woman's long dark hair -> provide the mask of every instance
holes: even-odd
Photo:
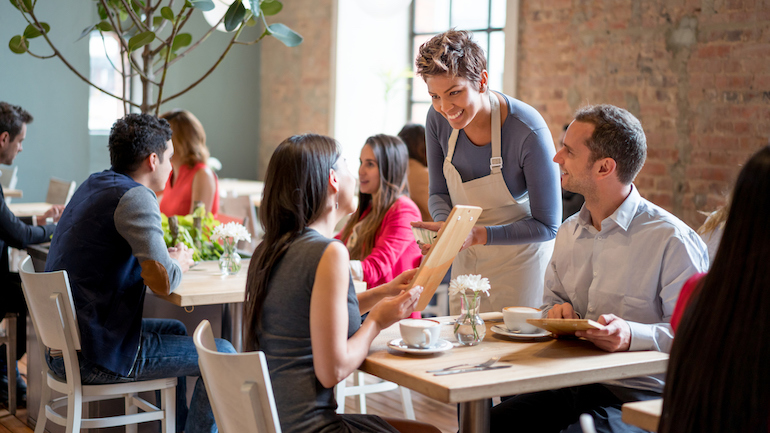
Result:
[[[263,303],[267,294],[267,288],[273,267],[281,259],[295,239],[305,231],[308,226],[319,218],[327,204],[328,186],[330,171],[340,158],[339,148],[335,140],[329,137],[313,134],[293,136],[283,141],[276,149],[270,160],[266,175],[264,193],[259,215],[265,234],[263,240],[256,249],[249,265],[244,306],[244,346],[246,350],[258,350],[259,346],[257,335]]]
[[[382,134],[378,134],[367,139],[365,144],[371,147],[377,161],[380,183],[378,191],[374,194],[359,193],[359,202],[358,209],[351,216],[342,231],[341,239],[348,245],[351,259],[356,260],[363,260],[370,254],[374,246],[376,234],[379,230],[386,213],[398,198],[405,193],[407,186],[408,151],[405,144],[398,137]],[[349,244],[348,241],[355,227],[360,221],[361,225],[357,230],[358,238],[354,245]],[[361,221],[361,215],[371,206],[372,208],[368,215]]]
[[[733,199],[721,243],[710,271],[701,281],[699,289],[684,314],[673,344],[664,393],[664,406],[659,431],[664,433],[695,432],[767,432],[770,410],[770,233],[767,223],[770,212],[770,146],[766,146],[751,157],[739,175],[733,194]]]

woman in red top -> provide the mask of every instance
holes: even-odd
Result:
[[[200,201],[204,203],[207,211],[217,215],[219,206],[218,181],[216,175],[206,164],[209,154],[206,144],[206,134],[199,120],[190,111],[177,109],[163,114],[159,117],[168,120],[173,133],[172,138],[174,153],[171,159],[173,170],[167,182],[161,198],[160,207],[161,212],[167,216],[176,215],[186,215],[192,213],[195,202]]]
[[[663,433],[686,432],[769,432],[770,396],[770,304],[770,232],[767,221],[770,210],[770,145],[755,153],[742,169],[735,186],[731,208],[725,224],[723,236],[710,271],[697,282],[697,276],[687,282],[676,308],[681,316],[671,353],[663,396],[664,406],[658,431]]]
[[[405,270],[419,266],[422,256],[411,230],[410,222],[422,220],[418,206],[407,196],[407,180],[408,152],[404,143],[397,137],[380,134],[368,138],[361,152],[359,174],[360,187],[358,209],[352,214],[344,228],[337,236],[349,249],[351,260],[351,268],[354,278],[365,281],[369,287],[375,287],[391,280]]]

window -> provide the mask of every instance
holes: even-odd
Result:
[[[411,58],[413,62],[421,45],[435,35],[451,28],[472,31],[475,40],[482,48],[487,55],[487,59],[490,87],[495,90],[502,90],[505,45],[503,29],[505,25],[506,13],[506,0],[416,0],[412,3],[411,48]],[[412,80],[408,106],[408,117],[412,122],[424,124],[431,101],[424,81],[416,75]]]
[[[90,79],[96,85],[112,94],[120,96],[123,90],[123,84],[122,75],[119,70],[121,66],[120,59],[120,49],[118,41],[109,34],[105,33],[104,40],[97,30],[90,34],[89,44],[90,66]],[[117,119],[124,116],[124,110],[121,101],[105,94],[94,88],[89,86],[89,130],[93,133],[107,133]]]

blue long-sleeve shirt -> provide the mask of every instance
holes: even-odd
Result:
[[[508,114],[502,126],[501,137],[502,175],[513,198],[518,199],[528,192],[532,216],[509,224],[487,227],[488,245],[508,245],[547,241],[554,238],[561,222],[561,194],[558,165],[553,162],[555,151],[551,134],[542,116],[532,107],[516,99],[503,95],[507,103]],[[431,107],[426,122],[426,138],[430,185],[429,208],[434,221],[445,221],[453,206],[443,172],[443,163],[448,151],[448,142],[452,129],[448,121]],[[490,175],[491,142],[481,147],[474,145],[461,129],[458,137],[452,162],[464,182]]]

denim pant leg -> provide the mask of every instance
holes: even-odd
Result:
[[[135,380],[145,380],[168,377],[180,377],[177,389],[177,409],[182,408],[186,411],[186,395],[185,376],[192,376],[200,376],[197,353],[192,338],[186,335],[186,330],[183,324],[177,320],[165,319],[143,319],[142,344],[135,367]],[[186,419],[186,423],[179,422],[177,428],[181,430],[182,425],[187,433],[193,433],[204,432],[209,433],[217,431],[211,408],[202,379],[199,377],[194,390],[190,407]],[[218,351],[228,353],[235,353],[233,346],[225,340],[216,339]]]

